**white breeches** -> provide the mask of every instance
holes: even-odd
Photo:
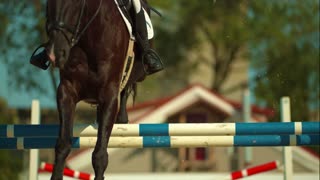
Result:
[[[132,2],[132,4],[136,13],[139,13],[141,10],[141,4],[140,0],[131,0]]]

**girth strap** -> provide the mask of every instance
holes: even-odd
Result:
[[[120,85],[120,92],[124,89],[129,79],[132,69],[134,63],[134,59],[135,57],[133,49],[134,47],[134,40],[130,39],[129,41],[127,53],[125,60],[125,63],[123,68],[121,84]]]

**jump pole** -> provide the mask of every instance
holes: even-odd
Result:
[[[253,136],[248,136],[160,136],[126,137],[111,137],[108,146],[110,148],[172,148],[189,147],[187,148],[196,147],[228,147],[232,146],[236,147],[255,146],[296,146],[319,145],[319,135],[267,135]],[[55,147],[57,137],[37,138],[25,138],[21,137],[19,138],[0,138],[0,149],[16,149],[20,150],[25,149],[51,149]],[[95,137],[74,137],[72,140],[72,148],[90,148],[95,147],[97,138]]]
[[[281,166],[280,165],[278,161],[272,161],[270,162],[256,166],[241,170],[232,172],[229,176],[230,177],[225,178],[225,180],[232,180],[239,179],[250,176],[261,173],[277,169]]]
[[[95,175],[91,174],[86,173],[73,170],[68,168],[64,168],[63,173],[64,176],[66,176],[78,179],[85,180],[94,180]],[[52,174],[53,169],[53,165],[48,163],[46,163],[42,162],[40,167],[39,170],[45,171],[47,172],[51,172]]]
[[[239,135],[272,135],[277,134],[281,135],[298,134],[320,134],[320,122],[271,122],[269,123],[185,123],[181,124],[177,123],[167,124],[115,124],[113,128],[111,136],[202,136]],[[58,137],[59,125],[0,125],[0,138],[3,137],[11,138],[16,137]],[[92,125],[84,124],[79,124],[74,126],[73,133],[73,137],[96,137],[97,133],[97,125],[93,124]]]
[[[233,180],[242,178],[246,177],[265,172],[273,170],[279,168],[279,162],[277,161],[273,161],[267,163],[256,166],[242,170],[233,172],[227,177],[226,176],[225,180]],[[83,180],[92,180],[94,179],[94,175],[88,173],[76,171],[68,168],[64,168],[63,175],[66,176],[75,178]],[[46,163],[42,162],[39,170],[45,171],[48,172],[52,172],[53,170],[53,165],[48,163]]]

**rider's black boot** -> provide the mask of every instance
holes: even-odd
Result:
[[[136,40],[142,51],[142,59],[144,67],[144,69],[147,75],[149,75],[155,73],[164,69],[164,67],[160,57],[159,56],[154,50],[150,48],[150,44],[148,38],[146,23],[145,17],[144,14],[144,10],[143,12],[142,8],[140,12],[136,14],[135,23],[136,27],[136,31],[135,36],[136,34]]]

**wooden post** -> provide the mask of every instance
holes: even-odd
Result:
[[[179,159],[180,163],[179,167],[179,171],[185,171],[186,169],[189,165],[189,158],[188,160],[186,159],[187,155],[187,148],[179,148]],[[186,116],[183,112],[179,114],[179,123],[186,123]]]
[[[250,91],[247,87],[244,91],[243,96],[243,114],[244,122],[246,122],[247,123],[251,121],[251,110],[250,95]],[[252,148],[250,147],[246,147],[244,148],[245,152],[245,164],[246,168],[247,166],[251,165],[252,161]]]
[[[38,178],[39,157],[39,150],[37,149],[32,149],[30,150],[29,161],[29,180],[37,180]],[[31,124],[40,124],[40,104],[38,100],[34,100],[32,101],[31,114]]]
[[[292,147],[288,146],[284,147],[283,148],[283,156],[284,174],[284,180],[292,180],[293,178],[293,173],[292,154]],[[291,116],[290,105],[290,101],[289,97],[285,97],[281,98],[281,110],[280,108],[281,114],[281,121],[284,122],[291,122]]]

